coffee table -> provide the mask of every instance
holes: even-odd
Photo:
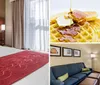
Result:
[[[90,78],[98,79],[98,85],[99,85],[100,81],[100,74],[98,73],[92,73],[87,77]]]
[[[98,80],[93,78],[86,78],[78,85],[98,85]]]

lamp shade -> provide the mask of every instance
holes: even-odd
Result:
[[[5,24],[2,24],[1,26],[1,30],[5,30]]]
[[[16,1],[14,0],[8,0],[11,2]]]
[[[95,54],[91,53],[90,57],[91,55],[91,58],[95,58],[97,56]]]

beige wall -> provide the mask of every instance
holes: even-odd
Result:
[[[4,19],[5,15],[5,0],[0,0],[0,17],[3,17]]]
[[[80,49],[81,51],[81,55],[83,56],[79,57],[74,58],[76,57],[61,57],[63,56],[59,57],[54,57],[54,56],[50,58],[51,62],[50,61],[51,65],[52,66],[59,65],[72,63],[83,62],[85,63],[87,67],[91,67],[91,59],[89,54],[90,54],[87,50],[89,49],[84,48],[87,46],[84,46],[76,44],[56,44],[56,46],[69,47],[67,48]],[[54,44],[53,43],[53,45],[54,45]]]
[[[49,58],[51,59],[51,66],[60,65],[72,63],[82,62],[84,61],[80,58],[76,58],[64,57],[53,57]]]
[[[6,45],[11,46],[12,44],[12,15],[11,2],[8,0],[6,0],[5,4],[6,2],[6,7],[5,5],[6,9],[6,15],[5,19],[6,17],[5,22],[6,20],[5,24],[6,22],[6,31],[5,36],[6,34],[5,39],[5,41]]]
[[[94,68],[95,70],[100,72],[100,54],[98,54],[96,58],[94,60]]]

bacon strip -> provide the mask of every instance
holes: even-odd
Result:
[[[86,18],[87,15],[83,12],[78,10],[74,10],[72,13],[74,17],[78,19],[85,18]]]
[[[80,27],[78,26],[72,26],[71,28],[62,30],[58,30],[58,32],[59,32],[63,35],[69,35],[74,36],[78,34],[78,31],[80,31]]]
[[[72,29],[67,29],[67,35],[72,35],[73,36],[77,35],[77,31],[75,31],[75,30],[71,28]]]
[[[58,33],[59,31],[62,35],[66,35],[67,34],[67,30],[58,30]]]
[[[72,29],[74,29],[74,30],[79,32],[80,31],[80,27],[78,26],[73,26]]]

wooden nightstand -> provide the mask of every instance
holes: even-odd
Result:
[[[5,45],[5,31],[0,31],[0,45]]]

